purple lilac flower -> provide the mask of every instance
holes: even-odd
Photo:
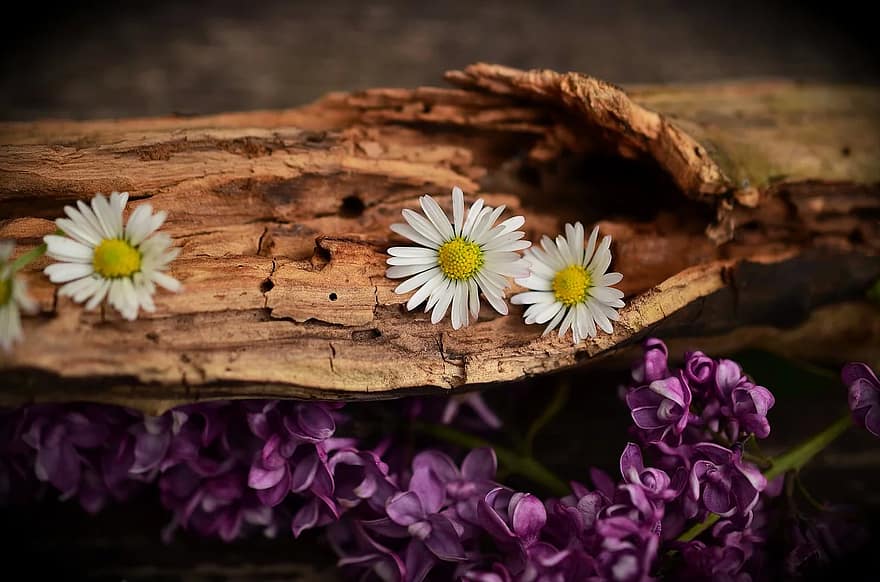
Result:
[[[547,520],[546,509],[541,501],[531,494],[518,492],[502,487],[497,487],[488,493],[478,504],[477,515],[480,525],[509,555],[506,565],[513,574],[520,574],[527,565],[530,547],[537,543],[539,535]]]
[[[880,381],[872,369],[864,363],[849,363],[842,369],[842,380],[848,391],[848,400],[853,419],[856,424],[864,428],[876,437],[880,437]]]
[[[349,520],[335,523],[328,527],[327,537],[339,558],[338,565],[344,571],[361,572],[365,571],[374,574],[381,580],[385,582],[401,582],[407,579],[407,571],[403,560],[392,550],[379,543],[366,532],[361,522],[357,520]]]
[[[651,580],[650,574],[653,564],[656,559],[659,545],[659,537],[651,525],[621,515],[601,518],[596,522],[596,531],[600,544],[596,559],[600,579],[631,582]]]
[[[100,511],[111,499],[123,500],[130,496],[136,484],[126,480],[111,480],[109,484],[105,479],[103,466],[106,462],[115,460],[112,452],[117,444],[122,440],[129,425],[135,422],[136,417],[121,408],[92,405],[65,406],[55,405],[33,407],[28,413],[27,425],[21,436],[22,440],[36,451],[34,468],[37,479],[49,483],[61,492],[61,499],[77,498],[84,509],[92,514]]]
[[[686,475],[683,467],[679,467],[674,480],[663,470],[654,468],[645,468],[640,448],[635,443],[628,443],[620,459],[620,468],[624,482],[631,486],[639,487],[650,502],[660,503],[672,500],[678,496],[684,489],[686,480]]]
[[[774,397],[766,388],[756,385],[743,374],[740,366],[732,361],[723,359],[718,362],[716,370],[716,391],[722,405],[722,413],[727,416],[732,427],[730,437],[734,439],[738,438],[740,430],[749,433],[754,433],[757,438],[766,438],[770,432],[770,427],[766,417],[769,410],[775,403]]]
[[[756,467],[742,460],[742,451],[738,448],[731,450],[713,443],[700,443],[692,447],[699,460],[695,461],[690,473],[688,495],[691,500],[700,502],[707,511],[726,517],[736,514],[745,515],[753,509],[758,500],[759,494],[767,485],[766,479]]]
[[[494,480],[497,467],[497,460],[494,450],[487,448],[477,448],[468,453],[462,462],[460,470],[446,454],[433,450],[423,451],[414,457],[412,465],[415,472],[424,467],[430,471],[445,485],[445,492],[450,505],[450,510],[463,527],[467,537],[471,537],[473,526],[478,524],[477,508],[479,501],[499,485]]]
[[[631,415],[636,426],[641,429],[647,442],[664,441],[679,443],[684,430],[688,423],[690,406],[692,397],[690,389],[681,374],[653,381],[650,384],[633,389],[626,394],[626,401],[631,410]]]
[[[422,580],[434,566],[437,561],[454,562],[466,560],[466,554],[461,542],[462,526],[442,512],[446,499],[444,484],[429,467],[423,466],[414,470],[407,490],[399,492],[389,499],[386,505],[387,518],[363,522],[366,526],[380,534],[395,538],[409,537],[404,558],[408,580]]]
[[[307,500],[295,514],[291,524],[295,536],[299,536],[304,530],[338,520],[340,508],[333,497],[334,481],[328,462],[328,453],[351,442],[332,438],[336,428],[334,406],[324,403],[270,401],[264,405],[248,412],[247,420],[253,434],[264,441],[262,449],[251,465],[248,481],[250,487],[257,490],[258,497],[265,505],[273,507],[279,504],[292,492],[305,496]]]
[[[668,366],[668,350],[664,342],[656,338],[649,338],[643,342],[643,353],[642,358],[633,364],[632,373],[632,379],[638,385],[649,384],[655,381],[665,379],[671,375]]]

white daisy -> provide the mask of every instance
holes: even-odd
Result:
[[[387,276],[392,279],[410,277],[394,290],[400,295],[418,289],[405,305],[409,311],[426,301],[425,312],[432,310],[431,322],[435,324],[442,320],[451,305],[451,320],[454,330],[468,325],[470,319],[478,316],[480,305],[478,291],[482,293],[493,308],[504,316],[509,312],[503,294],[509,283],[507,277],[521,277],[528,274],[528,266],[518,252],[530,246],[531,242],[522,240],[524,233],[518,230],[524,223],[524,217],[516,216],[494,225],[506,207],[490,208],[480,198],[472,205],[465,216],[464,198],[461,188],[455,187],[452,194],[453,214],[452,222],[430,195],[419,198],[425,216],[408,209],[402,211],[407,224],[393,224],[390,229],[422,246],[414,247],[393,247],[389,249]]]
[[[60,290],[61,295],[69,296],[79,303],[86,302],[87,310],[96,307],[104,298],[128,320],[135,320],[140,309],[151,312],[155,310],[152,297],[158,285],[174,293],[182,287],[178,281],[163,272],[177,255],[180,249],[170,248],[171,238],[165,233],[155,233],[167,217],[164,210],[153,214],[151,204],[142,204],[131,213],[127,224],[123,227],[123,213],[129,194],[114,192],[108,198],[98,193],[88,205],[81,201],[77,202],[78,210],[68,205],[64,210],[68,217],[56,220],[56,225],[66,236],[48,235],[44,237],[48,255],[63,262],[51,264],[43,271],[53,283],[65,283]]]
[[[26,283],[15,276],[10,258],[16,245],[11,241],[0,241],[0,350],[9,351],[14,343],[21,340],[22,332],[20,312],[32,313],[37,311],[37,303],[27,293]]]
[[[575,345],[587,337],[596,337],[597,326],[607,333],[612,333],[612,322],[619,319],[618,309],[624,307],[623,294],[620,290],[610,287],[621,281],[623,277],[619,272],[606,273],[611,261],[611,236],[605,236],[596,249],[598,226],[594,228],[584,249],[584,227],[579,221],[575,225],[565,224],[565,236],[559,234],[555,241],[544,235],[541,242],[543,249],[534,247],[525,253],[525,260],[529,263],[532,272],[530,276],[515,281],[532,291],[517,294],[510,299],[512,303],[529,305],[524,314],[526,324],[547,324],[544,336],[558,326],[560,338],[571,328]]]

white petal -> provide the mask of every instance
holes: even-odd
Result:
[[[542,337],[549,333],[559,324],[562,319],[566,314],[568,310],[566,309],[561,309],[550,321],[545,329],[542,334]]]
[[[502,315],[506,315],[510,312],[507,304],[504,300],[503,297],[496,294],[486,287],[478,274],[477,279],[478,284],[483,292],[483,294],[490,306],[497,312]]]
[[[117,309],[124,318],[130,321],[136,319],[139,306],[138,300],[130,278],[119,278],[111,282],[109,293],[109,302],[113,307]]]
[[[563,337],[570,328],[575,315],[576,309],[568,308],[567,312],[560,325],[558,333],[558,337]]]
[[[566,238],[558,234],[555,242],[560,255],[564,258],[566,265],[570,265],[576,263],[576,255],[571,252],[571,249]]]
[[[452,226],[446,213],[442,210],[437,202],[430,195],[425,195],[420,198],[420,203],[427,217],[437,230],[442,236],[445,241],[455,237]]]
[[[44,268],[44,274],[48,276],[51,282],[56,283],[63,283],[88,276],[93,273],[93,266],[89,263],[54,263]]]
[[[443,295],[451,291],[451,287],[453,284],[452,280],[444,278],[444,280],[438,285],[435,288],[430,294],[425,306],[425,312],[430,311]]]
[[[92,291],[90,300],[85,305],[85,307],[88,311],[93,309],[104,300],[109,290],[113,280],[109,279],[101,279],[97,280],[98,286]]]
[[[138,303],[143,310],[150,312],[155,312],[155,305],[152,298],[152,294],[154,290],[154,285],[143,274],[139,273],[132,278],[134,290]]]
[[[610,250],[611,239],[610,235],[606,235],[600,244],[593,258],[587,267],[588,272],[593,276],[598,276],[605,273],[611,261],[611,255]]]
[[[607,304],[613,301],[623,298],[624,295],[622,291],[614,288],[598,286],[595,286],[590,288],[588,292],[591,297],[593,297],[599,301]]]
[[[99,224],[104,237],[109,239],[120,238],[122,234],[121,229],[115,229],[117,222],[113,209],[107,199],[102,194],[97,194],[92,200],[91,205]],[[118,221],[121,225],[121,216]]]
[[[58,292],[60,296],[68,296],[72,298],[74,302],[81,303],[93,293],[100,285],[100,283],[105,280],[97,277],[84,277],[65,284],[60,287]]]
[[[181,283],[176,279],[164,273],[156,271],[150,274],[150,279],[158,285],[171,292],[178,292],[182,287]]]
[[[541,324],[548,322],[561,310],[565,307],[561,302],[554,302],[547,304],[535,304],[540,305],[540,309],[536,311],[536,313],[533,319],[534,323]]]
[[[486,234],[503,212],[506,207],[503,205],[493,209],[485,208],[482,216],[477,221],[473,228],[471,235],[471,239],[479,243],[485,240]]]
[[[470,239],[472,229],[483,208],[484,203],[483,199],[479,199],[471,205],[466,219],[462,228],[461,235],[465,238]]]
[[[79,211],[79,215],[86,222],[96,235],[101,239],[107,238],[107,236],[102,225],[91,206],[80,200],[77,203],[77,207]],[[71,219],[78,222],[76,216],[65,208],[65,211]]]
[[[545,234],[542,238],[541,242],[546,258],[545,264],[552,268],[555,273],[567,267],[568,263],[560,252],[556,243]]]
[[[443,232],[439,231],[431,220],[409,209],[402,210],[402,216],[412,228],[423,236],[439,246],[451,237],[445,236]]]
[[[125,237],[132,245],[136,246],[146,239],[157,230],[165,221],[167,215],[163,210],[153,215],[151,204],[145,203],[136,208],[129,218],[125,231]]]
[[[594,318],[585,304],[577,304],[577,316],[580,332],[579,334],[581,338],[595,337],[597,334]]]
[[[552,291],[552,281],[540,276],[533,274],[531,276],[524,278],[519,278],[515,280],[518,285],[537,291]]]
[[[466,324],[467,319],[466,312],[466,307],[467,303],[466,299],[463,295],[466,293],[467,285],[461,281],[457,281],[453,287],[451,307],[451,319],[453,329],[459,329]],[[464,320],[462,317],[463,307],[465,315]]]
[[[584,253],[584,258],[582,263],[585,267],[588,265],[592,258],[595,250],[599,229],[597,224],[592,231]]]
[[[468,291],[469,307],[470,313],[474,319],[478,318],[480,309],[479,292],[479,288],[476,279],[472,278],[467,281],[469,289]]]
[[[462,190],[458,187],[454,187],[452,191],[453,209],[453,218],[454,232],[456,236],[460,236],[462,234],[462,230],[464,219],[464,199]]]
[[[389,255],[399,257],[437,257],[437,252],[431,249],[419,247],[392,247],[387,250]]]
[[[588,308],[596,323],[601,329],[607,333],[612,333],[613,329],[611,322],[597,307],[594,301],[587,301],[586,306]]]
[[[566,238],[568,243],[570,253],[576,264],[582,264],[584,249],[584,233],[582,224],[577,221],[574,225],[568,224],[565,225]]]
[[[78,221],[71,219],[60,218],[55,221],[58,228],[62,230],[64,234],[82,244],[91,247],[96,247],[102,241],[102,236],[91,227],[91,225],[82,218]],[[66,207],[65,210],[78,215],[80,214],[70,207]]]
[[[388,268],[386,272],[386,277],[394,279],[408,277],[430,269],[433,266],[429,264],[420,264],[416,265],[394,266]]]
[[[435,249],[439,248],[440,244],[419,233],[415,228],[408,224],[395,223],[397,224],[391,224],[390,229],[394,232],[416,243],[432,249]]]
[[[43,240],[47,245],[47,254],[51,257],[60,260],[81,263],[92,263],[94,255],[94,249],[69,238],[55,235],[46,235]]]
[[[442,275],[439,268],[435,266],[433,269],[425,270],[408,279],[400,284],[395,290],[395,294],[405,294],[419,287],[439,273]]]
[[[527,292],[519,293],[511,297],[511,303],[519,305],[536,304],[543,304],[555,302],[555,297],[552,292],[542,291],[533,291]]]
[[[598,286],[610,286],[614,285],[618,283],[623,279],[623,274],[615,272],[610,273],[605,273],[605,274],[595,278],[594,284]]]
[[[452,301],[456,290],[454,282],[443,294],[439,296],[436,304],[433,309],[431,316],[431,324],[438,324],[444,317]]]
[[[443,282],[444,276],[442,272],[438,269],[435,271],[430,271],[434,274],[428,281],[421,285],[416,292],[410,298],[407,302],[406,305],[407,310],[411,311],[425,300],[435,288]],[[422,274],[412,278],[422,277]],[[395,292],[400,293],[396,288]]]
[[[395,266],[406,266],[417,265],[436,266],[438,262],[437,256],[433,257],[389,257],[386,261],[388,265]]]

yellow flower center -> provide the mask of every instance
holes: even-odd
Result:
[[[0,306],[4,306],[11,300],[12,296],[12,282],[11,278],[9,279],[0,279]]]
[[[557,300],[567,306],[570,306],[584,302],[587,297],[587,292],[591,285],[591,279],[589,274],[583,266],[574,264],[558,271],[553,280],[552,287]]]
[[[128,277],[140,271],[141,265],[141,253],[126,241],[119,239],[105,239],[94,250],[93,263],[94,271],[105,278],[115,278]]]
[[[464,280],[469,279],[484,265],[484,257],[483,252],[477,244],[466,240],[460,237],[456,237],[444,243],[438,250],[438,261],[441,270],[447,278],[455,280]]]

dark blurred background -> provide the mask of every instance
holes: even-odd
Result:
[[[382,86],[441,85],[443,71],[481,60],[525,68],[538,67],[585,72],[616,83],[661,83],[779,75],[803,80],[877,82],[880,78],[875,51],[870,48],[874,33],[867,9],[839,2],[773,2],[754,0],[711,2],[566,0],[557,2],[523,2],[515,0],[456,0],[445,2],[319,0],[310,2],[277,0],[192,2],[159,1],[147,2],[71,2],[57,6],[36,2],[16,4],[23,14],[4,14],[0,54],[0,120],[25,120],[47,117],[85,118],[208,113],[231,110],[287,107],[302,104],[330,91]]]

